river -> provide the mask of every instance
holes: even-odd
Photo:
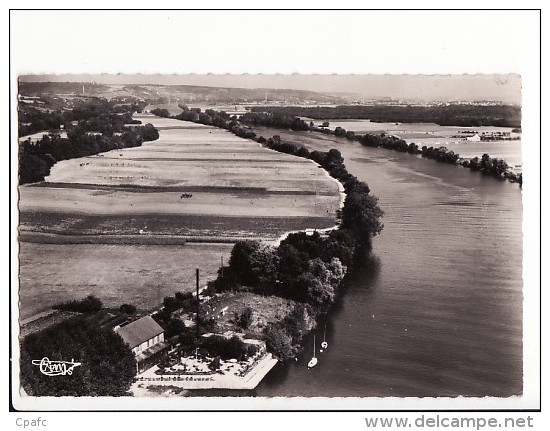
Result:
[[[385,133],[397,136],[407,141],[416,143],[420,149],[423,145],[436,148],[444,146],[465,158],[481,157],[485,152],[494,158],[502,158],[511,166],[521,166],[523,159],[522,150],[521,133],[516,133],[513,128],[505,127],[484,126],[480,127],[441,126],[433,123],[378,123],[367,120],[328,120],[331,128],[340,127],[359,134],[368,133]],[[500,140],[475,142],[469,141],[465,138],[475,134],[489,136],[507,135],[513,140]],[[313,120],[317,125],[322,123],[318,120]]]
[[[365,397],[382,396],[485,396],[506,397],[522,393],[522,193],[517,184],[497,180],[463,168],[388,150],[362,147],[357,143],[307,132],[288,132],[260,129],[261,134],[267,137],[279,133],[282,139],[323,150],[334,147],[341,151],[349,171],[369,184],[385,212],[383,233],[374,239],[374,257],[347,280],[344,294],[328,319],[326,335],[330,348],[319,354],[319,343],[323,336],[323,323],[317,333],[318,366],[309,371],[306,366],[312,352],[312,340],[308,341],[306,351],[297,362],[277,366],[256,389],[253,395],[266,397],[281,396]]]

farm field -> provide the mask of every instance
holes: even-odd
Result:
[[[160,129],[160,138],[139,147],[112,151],[89,157],[62,161],[56,164],[44,182],[19,187],[20,272],[21,315],[26,317],[47,309],[55,303],[94,294],[110,307],[127,302],[145,309],[159,304],[163,297],[182,289],[181,277],[199,267],[206,277],[215,277],[222,254],[228,260],[232,242],[242,239],[274,240],[286,232],[311,228],[323,229],[335,225],[340,198],[337,183],[311,161],[276,152],[217,128],[144,114],[135,116],[145,124],[150,122]]]
[[[338,186],[326,173],[311,161],[271,151],[251,141],[239,138],[224,130],[175,120],[143,115],[135,118],[166,127],[170,125],[178,129],[163,129],[159,140],[146,143],[141,147],[113,151],[90,157],[67,160],[57,163],[44,183],[20,187],[21,232],[30,232],[78,235],[126,234],[173,235],[209,236],[232,237],[263,237],[271,241],[286,231],[308,227],[325,228],[333,225],[338,204]]]

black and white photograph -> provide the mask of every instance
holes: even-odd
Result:
[[[540,44],[540,11],[405,11],[11,10],[10,15],[11,220],[10,243],[11,404],[18,411],[80,410],[331,411],[471,409],[540,410],[540,51],[524,43]],[[41,22],[50,23],[33,36],[26,31]],[[324,46],[332,31],[337,43]]]

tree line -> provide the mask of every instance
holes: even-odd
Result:
[[[245,290],[260,294],[278,296],[296,301],[298,306],[282,321],[269,325],[265,332],[266,342],[270,350],[283,360],[295,356],[301,341],[314,326],[315,319],[328,311],[333,304],[347,271],[361,262],[372,251],[372,238],[383,230],[381,219],[383,214],[376,197],[371,195],[369,186],[347,171],[341,153],[335,149],[327,151],[310,151],[305,147],[282,141],[278,134],[268,139],[259,136],[235,117],[223,112],[208,110],[204,112],[187,110],[171,118],[183,119],[224,128],[241,137],[254,140],[274,150],[313,160],[343,184],[346,194],[339,228],[323,236],[315,231],[311,236],[303,232],[288,235],[277,248],[254,241],[239,241],[232,248],[229,265],[219,272],[217,279],[209,284],[209,292],[236,291]],[[303,127],[300,122],[292,121],[298,127]]]
[[[62,129],[68,130],[73,126],[72,122],[78,121],[80,126],[89,131],[99,132],[108,135],[121,130],[125,124],[139,124],[140,122],[132,119],[132,113],[141,111],[146,105],[142,102],[121,103],[115,99],[108,100],[95,97],[77,101],[71,108],[66,107],[53,110],[39,109],[31,105],[27,106],[21,103],[18,113],[18,126],[19,137],[44,131],[58,131]]]
[[[330,119],[368,119],[374,122],[429,123],[434,123],[443,126],[478,126],[521,127],[521,107],[513,105],[476,105],[451,104],[447,105],[422,106],[410,105],[343,105],[332,107],[321,106],[311,107],[287,106],[252,106],[251,110],[254,114],[268,113],[290,117],[307,117],[321,120]]]
[[[415,142],[408,143],[404,140],[395,136],[383,133],[379,134],[368,133],[358,134],[352,131],[347,131],[341,127],[337,127],[333,130],[328,128],[328,121],[319,128],[310,122],[308,130],[332,135],[352,141],[358,141],[361,145],[371,147],[381,147],[400,152],[406,152],[412,154],[419,154],[423,157],[450,164],[459,164],[467,168],[481,172],[499,179],[508,179],[512,182],[516,182],[522,185],[522,174],[513,172],[508,164],[502,158],[492,158],[487,154],[471,159],[462,158],[459,154],[443,146],[437,148],[424,146],[420,149]],[[257,113],[242,115],[241,120],[245,123],[270,127],[282,127],[277,124],[289,123],[292,117],[287,117],[281,122],[273,120],[275,117],[280,118],[283,114]],[[286,148],[290,144],[280,145],[281,151],[287,152]],[[296,123],[295,117],[292,121]],[[307,124],[301,120],[303,124]]]
[[[26,111],[20,116],[20,122],[31,121],[28,127],[45,128],[50,132],[34,143],[29,139],[19,143],[19,178],[20,184],[42,181],[50,172],[52,166],[58,161],[88,156],[116,149],[120,149],[140,146],[143,142],[156,140],[159,136],[158,131],[152,124],[131,126],[127,124],[140,124],[140,120],[132,120],[133,108],[140,107],[135,104],[121,105],[104,99],[94,98],[81,103],[70,111],[46,113],[38,111],[34,108]],[[61,131],[66,131],[66,137],[62,137]]]

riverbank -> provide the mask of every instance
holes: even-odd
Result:
[[[281,113],[276,116],[270,113],[262,112],[249,112],[240,117],[240,121],[253,127],[258,125],[262,126],[289,129],[296,131],[307,131],[331,135],[351,141],[356,141],[367,147],[381,147],[392,150],[425,157],[449,164],[457,165],[492,176],[498,179],[507,179],[522,186],[522,173],[514,166],[509,166],[502,158],[492,158],[487,154],[469,158],[465,158],[444,146],[434,147],[425,145],[421,148],[414,142],[407,143],[407,141],[395,135],[383,133],[366,133],[362,134],[347,130],[340,126],[330,129],[328,121],[319,127],[310,122],[309,124],[300,117],[290,116]],[[281,108],[284,113],[286,108]]]
[[[277,247],[290,235],[302,232],[306,232],[306,234],[311,235],[316,232],[322,235],[325,235],[339,227],[339,222],[331,227],[318,229],[316,228],[309,228],[298,230],[290,231],[283,234],[275,240],[268,243],[271,245]],[[344,185],[337,179],[330,176],[330,175],[327,171],[323,169],[323,172],[325,172],[326,176],[330,178],[337,183],[338,187],[338,191],[340,195],[339,212],[343,209],[346,196],[345,189]],[[316,167],[323,168],[319,164],[311,160],[311,163],[315,163]]]
[[[192,292],[194,272],[198,266],[205,282],[216,277],[221,259],[228,262],[231,245],[240,240],[274,241],[285,232],[310,228],[322,229],[334,226],[340,201],[337,184],[309,161],[266,149],[258,143],[237,137],[217,128],[137,113],[135,120],[163,126],[158,140],[133,148],[120,149],[99,155],[57,162],[44,182],[19,186],[20,280],[20,313],[26,317],[45,310],[56,302],[77,299],[90,294],[101,297],[107,306],[118,306],[123,298],[140,308],[150,309],[178,290]],[[44,297],[44,291],[53,293]]]
[[[363,269],[354,269],[345,280],[344,292],[327,318],[327,339],[330,347],[319,356],[319,364],[313,373],[306,366],[312,354],[309,349],[295,361],[274,369],[258,387],[254,395],[261,397],[508,397],[522,393],[522,314],[523,294],[531,293],[531,286],[522,287],[522,191],[515,185],[473,172],[407,154],[362,146],[357,142],[342,143],[334,136],[306,132],[274,131],[285,141],[308,146],[309,151],[339,148],[349,170],[363,180],[367,180],[373,193],[379,196],[381,207],[385,209],[383,235],[374,239],[373,258]],[[323,322],[316,332],[317,343],[323,338]],[[254,130],[265,136],[270,130]],[[312,337],[306,344],[311,349]]]
[[[265,330],[268,349],[282,360],[293,359],[301,348],[302,341],[315,326],[310,326],[306,321],[318,321],[334,304],[337,292],[347,271],[354,263],[370,253],[372,246],[372,238],[382,231],[383,225],[380,220],[383,214],[377,203],[377,197],[371,196],[369,186],[348,172],[339,151],[332,149],[325,153],[317,151],[311,152],[304,147],[281,141],[277,135],[269,138],[259,137],[253,132],[225,114],[211,110],[202,116],[193,115],[194,122],[212,124],[230,131],[237,136],[253,140],[273,150],[311,160],[317,163],[326,173],[339,182],[339,189],[344,189],[345,197],[341,210],[341,222],[337,229],[323,235],[318,232],[303,232],[286,234],[284,239],[276,242],[276,247],[265,248],[254,242],[239,242],[235,246],[228,266],[209,287],[209,293],[239,290],[245,289],[258,294],[278,296],[296,301],[301,305],[290,318],[269,325]],[[189,116],[184,114],[175,117],[187,121]],[[255,262],[262,262],[257,268]]]
[[[211,144],[207,151],[218,144],[221,156],[214,161],[207,156],[199,159],[211,168],[209,174],[216,170],[220,161],[233,167],[240,163],[248,170],[239,184],[232,175],[218,176],[212,190],[194,189],[192,193],[181,188],[172,191],[162,175],[154,177],[143,171],[145,163],[160,162],[154,171],[166,174],[166,163],[182,162],[181,158],[167,157],[173,148],[158,148],[163,145],[171,147],[182,142],[165,144],[165,136],[169,131],[163,130],[157,143],[134,150],[127,149],[87,159],[85,163],[76,159],[58,163],[45,185],[22,187],[22,256],[28,256],[39,250],[48,250],[39,254],[51,260],[57,252],[60,271],[47,267],[55,277],[67,278],[66,269],[75,260],[86,259],[86,265],[71,275],[79,280],[70,292],[74,296],[80,286],[88,291],[101,290],[106,277],[117,276],[132,284],[130,278],[144,279],[148,272],[141,266],[139,272],[128,271],[124,261],[145,261],[147,268],[151,263],[152,251],[161,250],[162,257],[161,270],[151,274],[157,284],[145,292],[149,301],[157,301],[155,317],[163,326],[167,338],[185,361],[192,361],[185,341],[187,316],[173,317],[168,309],[166,320],[159,316],[167,307],[167,300],[161,309],[162,295],[157,276],[167,272],[167,252],[173,248],[178,260],[177,281],[162,289],[174,289],[174,284],[188,290],[194,279],[182,277],[181,262],[190,252],[186,241],[201,238],[174,234],[169,228],[199,216],[207,208],[212,207],[209,219],[214,219],[217,212],[233,212],[223,219],[232,221],[236,229],[242,229],[243,218],[239,216],[242,209],[258,226],[279,218],[279,228],[304,224],[308,228],[332,226],[342,202],[341,184],[333,178],[329,180],[325,171],[312,160],[301,160],[287,154],[276,154],[260,145],[233,137],[206,126],[193,126],[190,141],[200,135]],[[208,376],[181,373],[175,376],[168,372],[166,380],[184,382],[188,389],[253,389],[277,362],[270,354],[249,361],[248,351],[243,350],[236,357],[245,363],[239,371],[225,373],[223,365]],[[119,307],[121,303],[142,307],[133,284],[131,294],[119,296],[111,292],[121,286],[120,282],[109,282],[109,306]],[[29,267],[43,275],[43,265],[37,265],[36,259],[28,259],[29,265],[21,267],[22,281],[28,283]],[[218,255],[212,262],[200,262],[194,267],[204,269],[203,284],[210,278],[206,264],[216,268],[220,261]],[[247,180],[257,174],[251,167],[256,161],[262,172],[253,184],[258,187],[246,187]],[[112,253],[117,257],[111,260],[118,269],[105,275],[104,263]],[[211,230],[204,240],[242,240],[243,237],[227,236],[227,229],[224,238],[217,238]],[[247,338],[241,342],[248,347],[256,341],[265,347],[265,341]],[[207,359],[215,370],[219,358],[215,355]],[[225,207],[223,198],[213,202],[212,197],[215,193],[227,196]],[[208,342],[193,337],[193,343],[204,347]],[[46,280],[51,285],[62,286],[50,275]],[[243,159],[249,152],[255,153],[244,166]],[[196,167],[199,157],[184,159],[185,164],[192,160]],[[64,297],[52,295],[55,302],[66,301]],[[157,151],[160,157],[142,157]],[[275,211],[267,209],[266,203],[272,203]],[[296,221],[296,216],[302,209],[305,213]],[[270,179],[266,172],[269,167],[273,171]],[[202,325],[203,314],[195,325]],[[210,305],[203,295],[204,307]],[[164,215],[162,204],[168,207]],[[127,256],[117,254],[122,249]],[[107,297],[105,289],[100,297]],[[89,322],[89,329],[97,322]],[[234,155],[241,152],[239,160]],[[176,327],[169,326],[177,320]],[[163,371],[158,375],[164,380]],[[93,276],[85,275],[92,270]],[[50,223],[49,231],[44,225]],[[81,204],[78,210],[71,209]],[[242,205],[238,205],[242,194]],[[326,223],[315,223],[322,219]],[[41,306],[47,306],[42,299]]]

